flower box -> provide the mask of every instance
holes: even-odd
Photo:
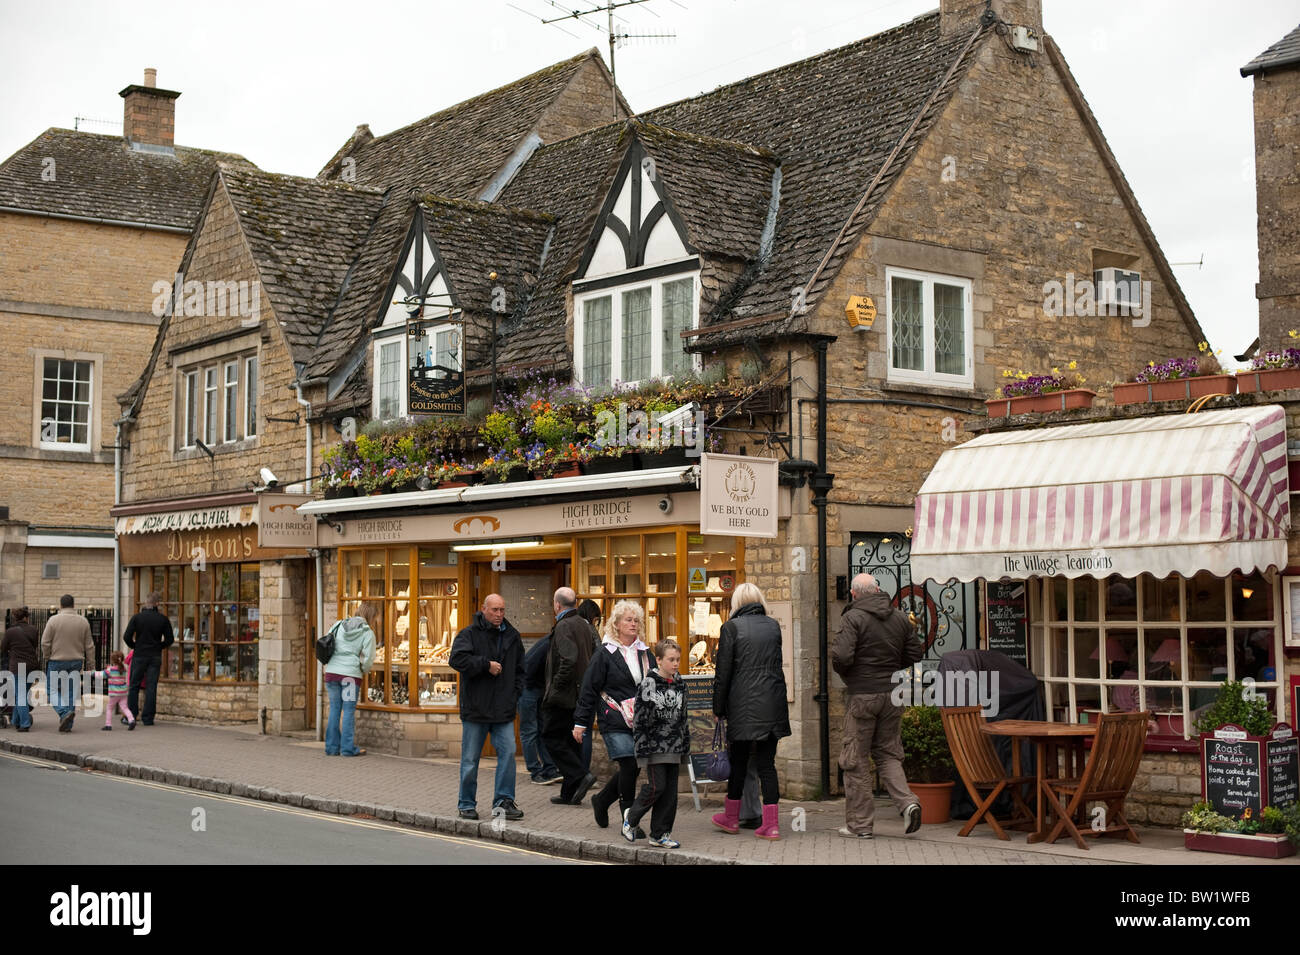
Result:
[[[989,417],[1002,417],[1027,413],[1042,413],[1091,407],[1097,393],[1088,389],[1075,388],[1035,395],[1027,395],[1008,398],[1002,397],[985,401]]]
[[[586,474],[595,475],[618,473],[635,470],[637,466],[636,455],[632,454],[616,455],[603,455],[591,458],[586,465]]]
[[[1285,834],[1263,834],[1249,835],[1238,833],[1215,833],[1184,829],[1185,847],[1190,850],[1234,854],[1258,858],[1275,859],[1288,857],[1295,854],[1295,847]]]
[[[1113,387],[1113,400],[1116,405],[1145,402],[1190,400],[1216,394],[1236,394],[1237,379],[1235,375],[1221,374],[1158,381],[1117,383]]]
[[[1273,368],[1239,372],[1236,377],[1238,393],[1244,393],[1296,389],[1300,389],[1300,368]]]
[[[325,491],[325,499],[330,500],[342,498],[355,498],[358,494],[358,488],[352,485],[328,486]]]
[[[641,468],[648,469],[675,467],[685,467],[690,463],[686,449],[682,447],[672,447],[651,452],[641,452]]]
[[[532,475],[526,465],[521,464],[510,467],[505,474],[504,481],[510,483],[526,481],[532,479]]]

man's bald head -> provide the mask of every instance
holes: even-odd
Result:
[[[482,606],[482,613],[486,621],[493,626],[500,626],[505,616],[505,600],[499,595],[494,593],[487,596],[484,600]]]
[[[565,586],[556,590],[553,596],[553,601],[556,614],[575,608],[577,603],[576,593],[572,588]]]
[[[879,587],[876,582],[873,576],[867,573],[860,573],[854,577],[851,583],[851,593],[854,599],[858,599],[871,593],[879,591]]]

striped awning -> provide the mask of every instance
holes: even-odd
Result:
[[[1289,511],[1285,413],[1279,406],[1262,406],[982,435],[941,455],[916,498],[911,568],[914,580],[1024,579],[1032,576],[1191,575],[1203,570],[1218,575],[1286,567]]]

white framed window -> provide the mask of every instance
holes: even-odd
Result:
[[[226,362],[223,371],[223,442],[235,442],[239,436],[238,393],[239,365],[237,361]]]
[[[258,393],[259,389],[258,370],[258,357],[254,355],[244,359],[244,431],[245,437],[252,437],[258,434]]]
[[[390,420],[408,416],[407,374],[408,364],[412,375],[445,378],[448,372],[462,372],[464,367],[463,326],[456,321],[426,326],[423,335],[409,338],[404,333],[405,320],[387,322],[373,342],[373,378],[372,407],[378,420]]]
[[[886,271],[888,328],[889,381],[910,382],[973,388],[973,345],[972,282],[967,279],[888,267]]]
[[[1044,684],[1049,719],[1059,722],[1093,722],[1099,713],[1150,711],[1157,725],[1148,742],[1196,740],[1195,720],[1213,703],[1224,681],[1249,679],[1281,720],[1284,700],[1281,588],[1276,574],[1235,573],[1225,578],[1202,572],[1187,578],[1174,575],[1162,580],[1146,573],[1137,578],[1037,578],[1030,580],[1031,663]]]
[[[401,416],[404,404],[402,364],[404,340],[402,337],[392,337],[375,342],[375,358],[377,398],[376,403],[377,417],[382,420],[390,420]]]
[[[182,416],[182,433],[181,448],[194,448],[198,432],[198,371],[190,371],[184,375],[181,398],[183,407]]]
[[[93,402],[93,362],[45,357],[42,362],[41,410],[39,444],[44,449],[90,451]]]
[[[219,408],[218,403],[217,368],[213,366],[203,370],[204,380],[204,409],[203,442],[211,448],[217,442]]]
[[[590,387],[608,386],[617,381],[623,384],[635,384],[646,379],[687,373],[699,368],[699,358],[685,351],[681,331],[698,327],[698,272],[575,294],[574,349],[578,375],[582,383]]]

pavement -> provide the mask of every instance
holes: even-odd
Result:
[[[29,733],[0,729],[0,749],[96,771],[354,817],[384,820],[432,831],[505,843],[559,856],[604,862],[648,864],[776,864],[1177,865],[1300,864],[1300,858],[1267,861],[1185,850],[1181,830],[1140,828],[1141,845],[1111,839],[1089,840],[1089,851],[1061,841],[1054,845],[1028,845],[1022,833],[1003,843],[982,823],[968,838],[957,836],[961,822],[927,826],[905,837],[902,820],[887,798],[879,801],[873,840],[849,840],[835,831],[844,824],[843,800],[781,801],[781,840],[759,840],[747,829],[734,836],[715,830],[708,818],[721,807],[721,786],[711,785],[702,812],[696,813],[689,793],[681,793],[674,835],[683,847],[670,851],[626,842],[616,827],[597,829],[587,799],[580,808],[551,804],[558,787],[532,784],[521,762],[517,774],[516,800],[526,817],[516,823],[489,819],[495,759],[484,757],[479,768],[480,822],[457,819],[458,763],[452,760],[418,759],[374,754],[351,758],[325,756],[322,743],[309,739],[259,734],[256,726],[220,726],[164,721],[129,732],[117,722],[112,733],[101,731],[103,716],[79,713],[72,733],[60,734],[52,710],[43,706],[35,711],[36,724]]]

